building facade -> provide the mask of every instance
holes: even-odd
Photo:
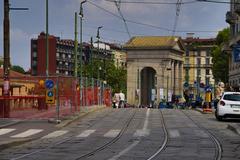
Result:
[[[126,53],[122,48],[122,46],[114,44],[110,44],[110,47],[112,51],[114,59],[114,63],[117,68],[123,68],[125,69],[127,65],[126,62]]]
[[[74,74],[75,65],[74,42],[73,40],[65,39],[61,39],[58,37],[54,37],[56,36],[49,35],[49,57],[48,55],[49,63],[49,75],[58,75],[73,76]],[[37,39],[32,39],[31,42],[31,74],[35,76],[45,76],[46,74],[46,37],[45,33],[41,32]],[[84,43],[83,42],[82,56],[80,59],[79,47],[78,49],[77,58],[78,64],[80,64],[80,60],[82,60],[83,65],[88,63],[89,62],[91,57],[97,59],[109,60],[112,59],[112,54],[110,50],[106,49],[108,47],[102,48],[102,44],[93,44],[92,52],[90,49],[92,44]]]
[[[142,37],[134,37],[128,41],[124,47],[127,53],[127,99],[128,103],[136,105],[152,105],[153,102],[157,104],[164,99],[170,101],[173,95],[182,95],[183,85],[182,77],[183,67],[183,63],[184,47],[182,42],[179,37],[144,36]]]
[[[231,36],[230,41],[227,48],[226,46],[225,48],[225,52],[228,52],[230,58],[229,59],[229,85],[238,90],[240,86],[240,57],[239,59],[240,54],[239,49],[238,49],[240,45],[240,20],[239,22],[240,16],[240,1],[238,0],[231,0],[230,9],[231,10],[226,13],[226,22],[229,23],[230,27],[230,34],[231,32],[230,38]]]
[[[184,57],[184,77],[185,87],[187,88],[189,87],[196,92],[198,92],[198,88],[197,87],[201,85],[202,87],[209,86],[214,86],[215,82],[212,71],[213,64],[212,61],[211,51],[215,45],[216,41],[215,39],[204,39],[189,37],[187,37],[187,38],[183,40],[185,45],[186,51]]]

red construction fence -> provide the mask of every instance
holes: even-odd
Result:
[[[107,106],[111,106],[111,88],[106,84],[101,81],[95,79],[89,78],[83,78],[83,79],[72,77],[55,76],[45,77],[33,77],[28,76],[24,77],[11,77],[9,81],[10,81],[10,96],[3,96],[3,79],[0,80],[0,118],[7,118],[34,119],[38,118],[40,119],[57,118],[61,118],[65,116],[73,114],[80,111],[82,107],[87,107],[95,105],[100,106],[104,105]],[[46,104],[46,89],[45,83],[46,79],[54,81],[54,85],[53,89],[55,104]]]

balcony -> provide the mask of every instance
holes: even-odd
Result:
[[[238,16],[234,13],[229,11],[229,12],[226,13],[226,22],[230,24],[233,24],[237,22],[238,18]]]

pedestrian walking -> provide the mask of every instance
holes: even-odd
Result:
[[[125,97],[124,93],[121,92],[123,91],[120,91],[119,96],[120,98],[119,107],[122,108],[124,107]]]

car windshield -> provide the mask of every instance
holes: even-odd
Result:
[[[223,99],[225,100],[236,101],[240,101],[240,94],[227,94],[225,95],[224,95]]]

